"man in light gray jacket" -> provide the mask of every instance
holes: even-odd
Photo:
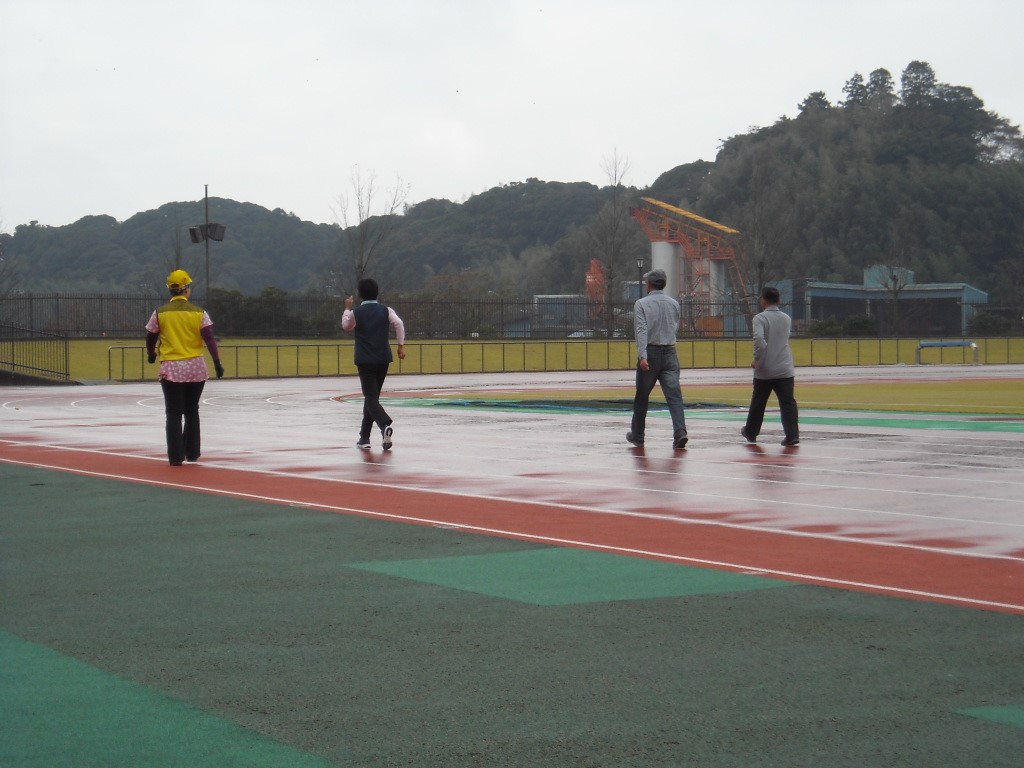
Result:
[[[785,436],[782,446],[794,446],[799,444],[798,407],[794,395],[795,369],[789,341],[792,320],[779,308],[780,296],[777,288],[764,287],[760,300],[761,312],[752,318],[754,350],[751,366],[754,370],[753,391],[746,422],[740,434],[750,443],[755,443],[762,426],[766,406],[771,393],[775,393],[779,403],[782,424]]]
[[[634,303],[634,321],[638,361],[636,371],[636,381],[631,428],[625,438],[635,446],[642,447],[645,442],[645,434],[650,395],[656,383],[661,385],[673,426],[673,450],[684,450],[688,440],[680,378],[680,365],[676,348],[676,335],[680,319],[680,307],[676,300],[663,292],[668,281],[664,270],[653,270],[644,276],[648,294]]]

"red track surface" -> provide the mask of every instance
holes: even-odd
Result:
[[[690,421],[691,450],[677,454],[649,438],[665,425],[652,421],[646,451],[624,444],[625,420],[612,416],[471,413],[395,407],[396,449],[389,454],[352,449],[359,402],[335,401],[338,381],[281,383],[227,382],[208,389],[203,412],[205,455],[200,464],[171,468],[163,460],[160,397],[152,385],[8,391],[0,434],[0,461],[287,505],[298,505],[407,523],[456,527],[486,534],[774,576],[789,580],[1024,615],[1024,485],[1018,482],[1019,437],[1007,436],[993,443],[962,435],[883,433],[804,426],[804,444],[797,450],[743,445],[734,417]],[[406,390],[419,383],[401,379]]]

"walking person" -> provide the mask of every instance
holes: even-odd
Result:
[[[404,347],[405,335],[404,323],[394,310],[378,302],[379,288],[374,279],[364,278],[359,281],[357,290],[361,303],[355,309],[352,295],[346,298],[341,327],[346,331],[354,333],[355,340],[354,355],[364,399],[362,422],[356,447],[365,450],[370,448],[370,435],[374,423],[381,429],[384,451],[391,450],[393,442],[393,421],[380,403],[380,394],[393,357],[389,340],[389,328],[394,328],[398,345],[397,354],[400,359],[404,359],[406,355]]]
[[[741,429],[741,435],[750,443],[756,442],[762,426],[766,406],[770,396],[774,391],[778,400],[784,433],[783,446],[794,446],[799,444],[798,407],[794,395],[795,369],[789,340],[791,328],[791,318],[779,309],[780,295],[777,287],[764,287],[759,301],[762,311],[754,316],[752,323],[754,351],[751,366],[754,372],[752,397],[745,426]]]
[[[663,293],[667,280],[664,270],[653,270],[644,276],[648,293],[634,304],[634,321],[638,360],[636,372],[636,386],[631,427],[625,438],[635,446],[644,446],[645,431],[650,395],[656,383],[660,384],[667,403],[673,426],[673,449],[682,450],[688,442],[683,398],[680,386],[680,367],[676,346],[676,334],[680,320],[680,308],[677,300]]]
[[[213,360],[217,379],[222,378],[224,373],[211,319],[204,309],[191,303],[192,280],[186,271],[178,269],[171,272],[166,282],[171,297],[168,303],[155,310],[146,326],[147,333],[146,342],[149,363],[155,363],[159,355],[160,362],[159,378],[165,402],[167,455],[171,466],[180,466],[185,461],[196,462],[201,454],[199,403],[209,374],[203,354],[204,342]]]

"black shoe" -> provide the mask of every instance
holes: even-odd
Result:
[[[644,439],[642,436],[638,437],[634,435],[632,431],[626,433],[626,440],[634,445],[642,447],[644,444]]]
[[[183,462],[181,461],[171,461],[169,462],[170,466],[182,466]]]
[[[756,443],[756,436],[750,435],[745,426],[740,431],[741,436],[749,443]]]
[[[360,437],[356,443],[356,447],[363,450],[368,450],[371,448],[371,444],[369,438]]]
[[[673,450],[681,450],[685,449],[689,438],[685,435],[674,437],[673,444]]]
[[[794,438],[785,438],[781,443],[782,446],[790,447],[799,445],[800,441],[798,437]]]
[[[390,424],[382,429],[383,446],[383,450],[387,451],[391,449],[393,444],[393,429]]]

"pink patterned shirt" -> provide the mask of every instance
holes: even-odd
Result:
[[[169,360],[161,361],[159,373],[160,378],[169,381],[178,383],[205,382],[210,376],[204,356],[180,360]],[[159,333],[160,328],[156,310],[155,310],[146,326],[146,330],[152,333]],[[201,326],[204,328],[213,324],[208,314],[204,312]]]

